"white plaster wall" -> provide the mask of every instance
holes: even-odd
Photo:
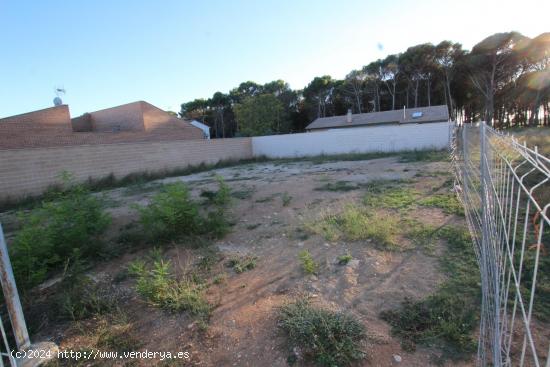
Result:
[[[253,156],[264,156],[275,158],[310,156],[325,154],[362,153],[433,149],[443,149],[449,147],[450,122],[436,123],[391,125],[386,125],[358,128],[335,129],[319,132],[253,137],[252,142]]]

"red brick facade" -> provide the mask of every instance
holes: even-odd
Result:
[[[193,126],[188,122],[177,118],[160,109],[143,101],[132,103],[86,114],[71,121],[68,106],[64,105],[6,118],[0,120],[0,149],[14,149],[99,144],[129,143],[134,142],[186,140],[203,139],[202,130]]]

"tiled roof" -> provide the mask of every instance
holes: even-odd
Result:
[[[323,129],[332,128],[349,127],[393,123],[421,123],[449,121],[448,109],[446,105],[440,105],[438,106],[424,107],[401,110],[394,110],[368,113],[356,114],[351,115],[352,119],[351,123],[347,122],[347,115],[318,118],[305,128],[308,130],[313,129]],[[417,117],[412,117],[416,115]]]

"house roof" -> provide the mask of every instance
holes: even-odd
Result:
[[[400,110],[394,110],[368,113],[352,114],[352,123],[347,122],[347,115],[318,118],[306,127],[306,130],[315,129],[340,128],[345,127],[353,127],[369,125],[397,123],[424,123],[445,121],[449,121],[448,109],[446,105],[439,105],[437,106],[423,107]]]
[[[209,126],[196,120],[191,120],[190,122],[193,126],[198,127],[204,130],[208,129],[209,131],[210,127]]]

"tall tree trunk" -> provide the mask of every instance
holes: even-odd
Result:
[[[449,102],[449,112],[452,120],[453,112],[453,102],[450,85],[450,81],[448,75],[448,73],[445,73],[446,84],[447,92],[448,90]]]
[[[392,110],[395,110],[396,91],[396,83],[395,80],[393,84],[392,101]]]
[[[414,107],[417,108],[418,106],[418,96],[419,80],[417,80],[416,79],[415,84],[414,95],[415,93],[414,100]]]
[[[427,80],[427,94],[428,106],[431,106],[431,83],[429,77]]]

